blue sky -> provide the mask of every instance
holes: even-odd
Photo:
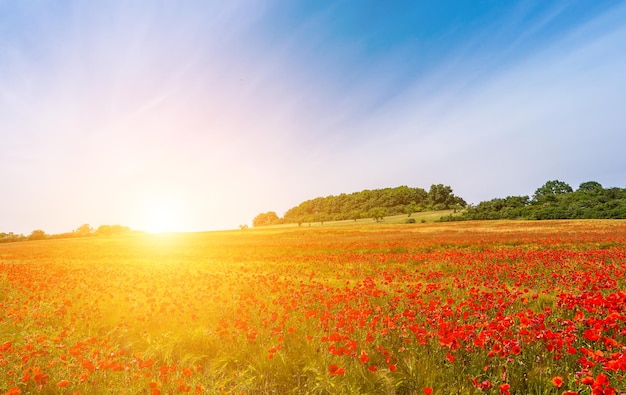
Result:
[[[0,0],[0,184],[0,230],[27,234],[38,228],[50,233],[67,232],[81,225],[122,224],[137,229],[195,231],[236,228],[261,212],[275,211],[280,215],[302,201],[319,196],[402,185],[427,188],[435,182],[448,185],[470,203],[511,195],[530,195],[547,180],[560,179],[576,188],[581,182],[595,180],[608,187],[624,187],[626,168],[622,156],[626,133],[626,3],[618,1],[392,1],[140,1],[40,1]]]

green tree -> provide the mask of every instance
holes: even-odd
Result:
[[[464,207],[467,205],[465,201],[459,197],[455,196],[451,187],[441,184],[433,184],[430,188],[427,199],[428,204],[431,208],[436,209],[447,209],[457,205]]]
[[[557,180],[553,180],[547,182],[542,186],[538,188],[533,196],[533,203],[541,203],[552,202],[556,201],[558,196],[564,194],[574,192],[570,185],[562,181]]]
[[[604,189],[603,188],[601,184],[595,181],[588,181],[580,184],[578,190],[575,192],[600,192]]]
[[[368,215],[370,217],[373,219],[377,222],[384,219],[384,216],[387,215],[387,209],[385,208],[377,207],[369,210]]]

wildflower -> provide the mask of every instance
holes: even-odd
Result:
[[[432,394],[433,390],[431,387],[425,387],[424,386],[423,391],[425,395],[429,395]]]
[[[595,381],[593,377],[589,376],[588,376],[581,378],[581,383],[585,385],[593,385]]]
[[[11,348],[12,344],[12,342],[11,341],[7,341],[0,345],[0,351],[3,352],[4,352]]]
[[[560,376],[555,376],[552,380],[552,384],[558,388],[559,388],[562,386],[563,382],[563,378]]]
[[[67,380],[62,380],[57,383],[58,388],[59,387],[65,387],[69,385],[71,383]]]
[[[90,361],[88,360],[83,360],[82,365],[82,366],[90,372],[92,372],[96,370],[96,366]]]
[[[19,395],[22,393],[18,386],[13,386],[7,391],[6,395]]]
[[[345,368],[340,368],[336,365],[335,364],[331,364],[329,367],[329,371],[331,375],[343,375],[345,372]]]
[[[511,353],[515,355],[519,355],[521,352],[521,347],[519,345],[515,344],[511,349]]]
[[[369,361],[369,357],[366,351],[362,350],[364,351],[361,351],[360,356],[359,358],[362,364],[364,364],[368,362]]]

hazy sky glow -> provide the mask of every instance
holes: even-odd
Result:
[[[160,220],[181,231],[227,229],[250,223],[255,214],[272,210],[280,215],[302,201],[319,196],[402,185],[427,188],[434,183],[445,183],[470,203],[510,195],[530,195],[547,180],[560,179],[575,187],[591,179],[607,186],[625,187],[626,105],[626,3],[618,1],[535,1],[511,2],[475,1],[182,1],[31,1],[0,0],[0,184],[0,232],[28,233],[37,228],[53,234],[72,230],[82,224],[123,224],[135,229],[157,228]]]

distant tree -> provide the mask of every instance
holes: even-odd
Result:
[[[88,236],[92,234],[94,230],[89,224],[83,224],[76,229],[75,234],[80,237]]]
[[[579,188],[578,188],[577,192],[599,192],[603,190],[603,188],[601,184],[597,182],[593,181],[588,181],[580,184]]]
[[[108,236],[112,234],[112,229],[110,225],[101,225],[96,229],[95,234],[99,236]]]
[[[352,210],[349,214],[349,219],[353,219],[356,222],[360,217],[361,219],[361,213],[357,210]]]
[[[104,236],[121,235],[130,232],[130,228],[125,226],[117,225],[101,225],[95,230],[94,234],[100,236]]]
[[[562,181],[557,180],[553,180],[547,182],[542,186],[536,190],[533,196],[533,203],[538,203],[553,202],[557,200],[557,196],[573,192],[573,190],[570,185]]]
[[[387,210],[385,215],[411,214],[412,212],[421,211],[426,207],[434,207],[429,202],[429,193],[421,188],[414,188],[406,186],[369,190],[365,190],[348,194],[344,193],[334,196],[319,197],[305,201],[286,211],[284,218],[278,220],[282,223],[325,222],[323,221],[368,218],[370,210],[378,208],[383,208]],[[441,202],[436,207],[442,209],[459,206],[464,208],[466,204],[461,198],[454,196],[450,187],[440,185],[443,193]],[[437,201],[441,198],[433,192],[430,196],[431,200]],[[260,222],[265,218],[259,217]],[[361,213],[365,213],[362,217]]]
[[[253,220],[253,226],[255,227],[260,226],[264,226],[279,223],[279,218],[275,212],[271,211],[269,212],[260,214],[256,216]]]
[[[416,204],[416,202],[412,201],[414,202],[411,202],[404,207],[404,213],[408,215],[410,217],[413,213],[417,212],[422,211],[422,207]]]
[[[41,240],[46,238],[47,236],[47,234],[42,230],[33,230],[29,236],[28,235],[28,240]]]
[[[451,187],[440,184],[432,184],[428,193],[427,201],[430,207],[436,209],[448,209],[456,205],[463,207],[467,205],[465,201],[459,197],[455,196]]]
[[[14,242],[21,241],[22,241],[28,238],[22,234],[14,234],[13,232],[10,232],[6,233],[0,233],[0,243]]]
[[[384,219],[384,216],[387,215],[387,210],[386,208],[376,207],[378,208],[373,208],[368,212],[368,216],[373,219],[377,222]]]

